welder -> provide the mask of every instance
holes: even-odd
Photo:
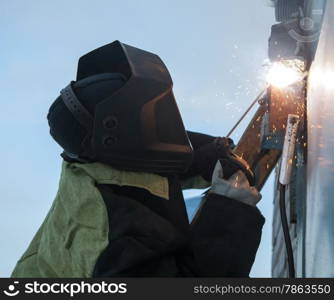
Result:
[[[51,106],[47,117],[51,136],[63,149],[62,157],[63,161],[58,193],[44,221],[26,251],[18,262],[12,274],[13,277],[210,277],[248,277],[259,245],[264,219],[256,205],[261,198],[260,193],[250,184],[247,169],[232,163],[231,148],[234,144],[230,139],[206,135],[185,130],[172,90],[172,80],[166,67],[157,55],[115,41],[81,57],[78,64],[77,79],[64,88]],[[181,188],[201,188],[210,187],[191,224],[188,220]]]

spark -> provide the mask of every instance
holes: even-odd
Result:
[[[303,80],[305,75],[303,71],[303,62],[299,60],[295,59],[296,60],[288,60],[277,62],[271,63],[266,79],[269,84],[278,88],[283,88],[293,84],[299,81]]]

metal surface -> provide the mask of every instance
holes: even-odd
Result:
[[[290,114],[298,115],[301,119],[304,118],[305,104],[305,80],[301,79],[301,80],[287,87],[281,88],[271,86],[269,94],[270,94],[268,105],[268,110],[266,114],[266,122],[263,123],[264,127],[262,133],[263,137],[262,142],[262,147],[266,149],[277,149],[282,150],[284,141],[285,132],[288,116]]]
[[[277,162],[279,158],[280,154],[280,150],[274,149],[262,149],[262,144],[261,129],[264,116],[267,110],[267,105],[261,104],[254,116],[247,127],[234,150],[234,153],[244,159],[248,163],[255,175],[255,185],[259,191],[263,186]]]
[[[308,125],[308,145],[307,168],[307,187],[306,210],[305,255],[305,277],[334,277],[334,201],[333,197],[334,175],[334,130],[334,55],[333,51],[334,47],[334,1],[327,1],[326,11],[315,60],[312,66],[310,74],[307,105]]]
[[[321,243],[313,253],[313,255],[310,254],[310,243],[315,246],[318,242],[316,237],[311,236],[317,233],[306,230],[306,226],[313,226],[316,222],[322,223],[327,226],[333,226],[329,222],[316,217],[317,221],[313,219],[317,211],[312,211],[306,200],[307,189],[314,189],[319,184],[320,178],[315,182],[310,178],[306,182],[306,168],[310,169],[312,163],[314,169],[322,168],[314,162],[307,163],[307,144],[306,137],[311,134],[311,139],[316,138],[316,133],[307,132],[306,123],[306,117],[300,119],[300,129],[297,138],[294,168],[293,167],[291,181],[287,186],[286,193],[286,202],[290,231],[294,253],[296,272],[296,277],[316,276],[320,276],[313,272],[305,271],[312,265],[317,264],[313,261],[315,252],[318,252],[319,257],[323,254]],[[300,38],[296,36],[300,48],[303,49],[302,53],[306,63],[306,68],[308,71],[315,56],[322,22],[326,0],[305,0],[303,5],[304,9],[299,18],[300,26],[313,24],[312,30],[305,30]],[[272,277],[288,277],[285,250],[284,249],[284,242],[279,215],[278,198],[277,188],[274,192],[273,232]],[[308,106],[308,118],[313,118],[313,113],[322,119],[320,103],[315,100],[312,104],[315,106],[311,109]],[[278,186],[278,181],[279,173],[277,167],[276,172],[276,186]],[[324,276],[331,276],[327,269],[323,272]],[[322,190],[318,190],[315,194],[317,199]],[[306,206],[308,205],[308,210],[306,215]],[[324,46],[319,44],[319,49]],[[310,102],[310,90],[308,94]],[[327,132],[331,131],[328,126]],[[307,115],[305,106],[305,116]],[[327,34],[331,32],[327,30]]]

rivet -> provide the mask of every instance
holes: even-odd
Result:
[[[118,119],[114,116],[110,116],[106,118],[105,118],[103,122],[105,128],[108,129],[113,129],[117,127],[118,125]]]
[[[110,136],[106,136],[103,140],[103,144],[108,147],[112,146],[117,143],[118,140],[116,136],[112,135]]]

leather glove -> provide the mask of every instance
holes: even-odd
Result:
[[[213,193],[236,200],[252,206],[256,206],[256,204],[260,201],[262,196],[255,187],[250,185],[248,180],[245,174],[240,170],[237,171],[231,176],[227,179],[224,179],[224,170],[220,162],[221,161],[217,161],[213,174],[212,179],[212,185],[208,193]]]
[[[231,139],[227,138],[217,138],[215,141],[218,152],[222,154],[219,156],[219,160],[222,167],[224,171],[223,178],[228,180],[233,174],[239,170],[243,171],[244,175],[246,175],[247,179],[252,187],[255,185],[255,177],[247,162],[240,157],[233,153],[234,143],[232,148],[230,143]]]
[[[193,162],[191,166],[186,175],[190,177],[196,175],[200,174],[206,181],[210,182],[212,177],[213,171],[215,167],[216,161],[219,159],[228,159],[228,154],[233,150],[234,144],[232,140],[228,138],[224,138],[220,137],[214,138],[204,144],[200,145],[196,145],[193,140],[198,140],[198,136],[201,137],[201,135],[192,133],[190,136],[190,140],[194,147],[194,155]]]
[[[224,170],[224,178],[227,179],[235,173],[236,171],[241,170],[246,174],[247,178],[251,185],[255,185],[254,175],[246,162],[232,152],[235,146],[232,139],[224,137],[215,137],[193,132],[187,130],[187,133],[194,149],[194,156],[192,164],[185,174],[180,174],[180,179],[201,175],[206,181],[211,182],[212,176],[217,160],[220,160]]]

